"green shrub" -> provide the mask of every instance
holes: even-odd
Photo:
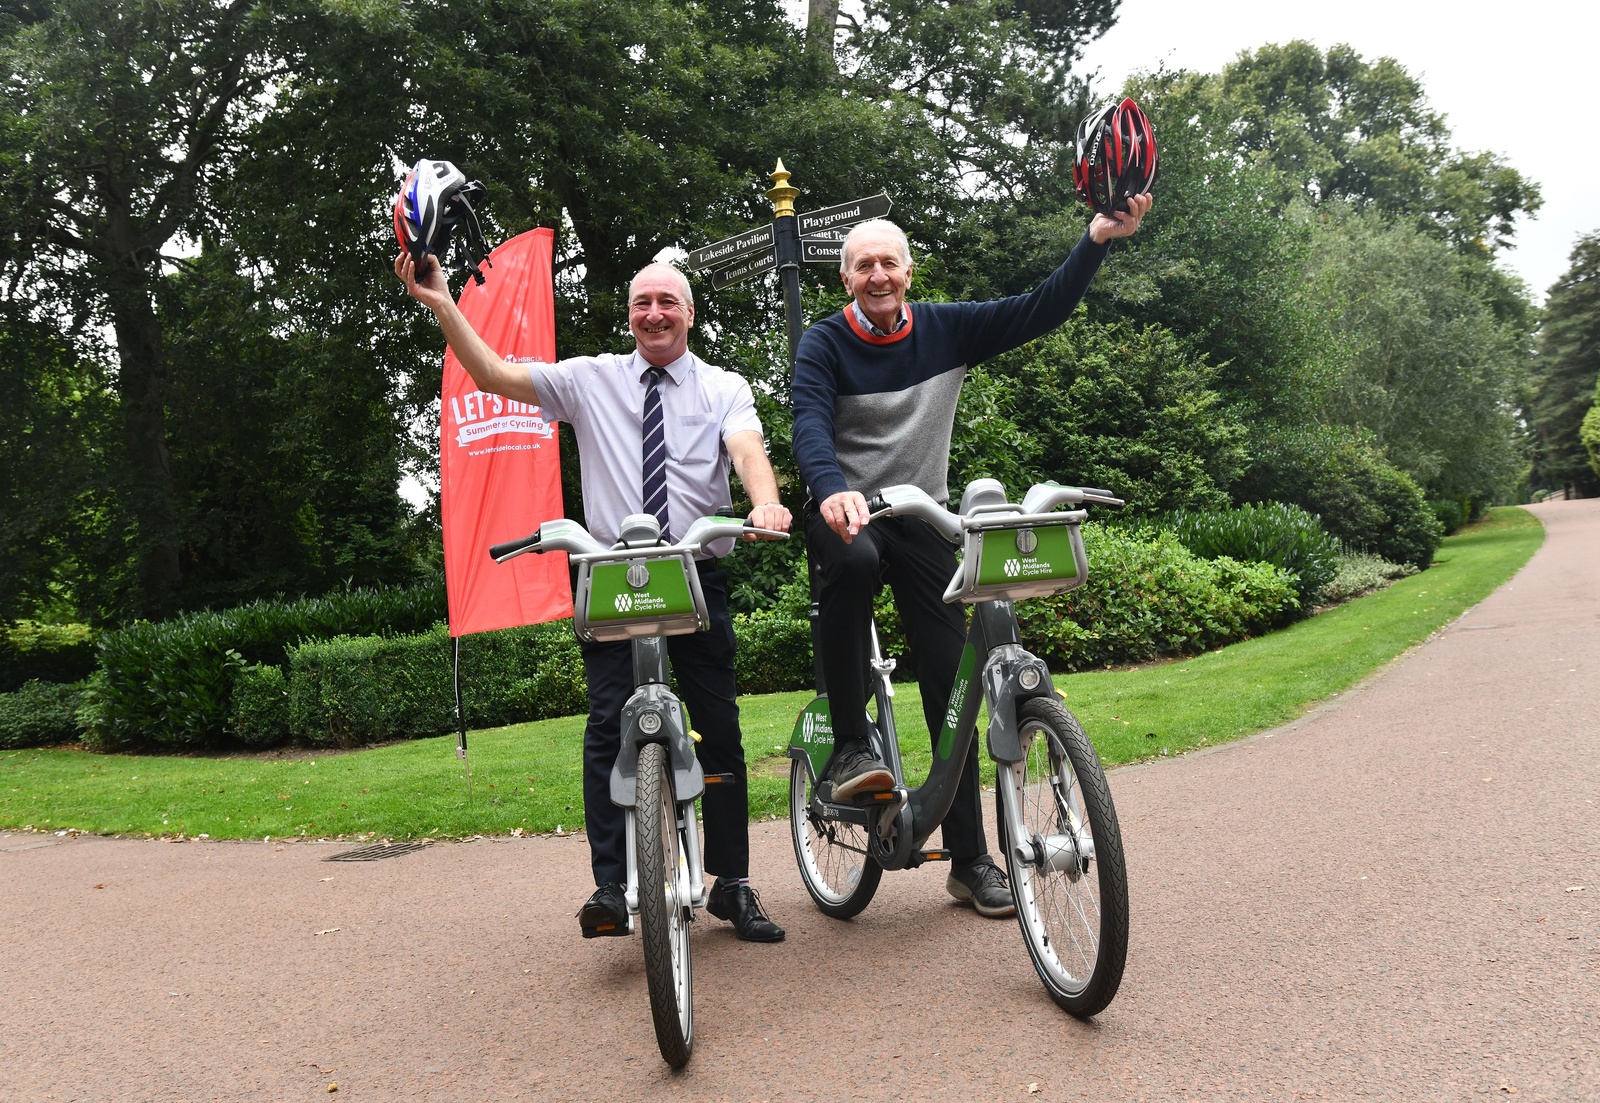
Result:
[[[1169,516],[1166,522],[1187,550],[1205,559],[1231,558],[1240,562],[1267,562],[1294,574],[1301,608],[1308,608],[1324,585],[1336,575],[1339,542],[1326,532],[1317,517],[1296,506],[1278,502],[1267,502],[1224,511],[1182,512]]]
[[[1438,499],[1428,502],[1429,506],[1447,536],[1458,530],[1467,518],[1462,502],[1454,499]]]
[[[256,749],[274,746],[286,742],[290,736],[288,692],[287,681],[281,668],[254,663],[237,670],[233,686],[229,732],[242,745]]]
[[[735,615],[734,626],[737,643],[736,668],[738,691],[742,694],[767,693],[810,688],[814,683],[813,656],[809,620],[786,613],[759,613]]]
[[[1375,444],[1349,431],[1317,427],[1282,432],[1262,443],[1251,469],[1234,489],[1235,499],[1288,501],[1318,515],[1325,529],[1349,549],[1371,552],[1394,562],[1409,563],[1425,570],[1444,532],[1417,483],[1389,463]]]
[[[85,679],[95,668],[95,633],[89,626],[80,624],[57,625],[21,621],[0,631],[0,694],[15,691],[26,682],[34,680],[58,683],[74,683]]]
[[[63,684],[35,680],[27,682],[14,692],[0,693],[0,750],[57,744],[76,740],[81,732],[77,716],[85,687],[83,683]]]
[[[1089,523],[1083,529],[1091,572],[1085,585],[1061,595],[1017,604],[1024,645],[1062,671],[1199,652],[1265,631],[1299,608],[1293,575],[1268,563],[1241,563],[1227,557],[1207,561],[1192,554],[1169,532],[1139,534]]]
[[[1338,604],[1386,587],[1391,581],[1417,573],[1417,567],[1405,564],[1395,564],[1370,553],[1341,553],[1335,577],[1323,586],[1317,597],[1317,604],[1328,605]]]
[[[357,589],[299,601],[257,601],[223,612],[194,612],[158,623],[140,622],[101,636],[97,654],[103,678],[97,680],[87,708],[92,745],[106,751],[151,745],[182,750],[222,747],[228,740],[231,692],[235,675],[248,663],[284,667],[289,647],[299,642],[346,634],[407,634],[424,630],[443,616],[443,587],[437,584],[406,588]]]
[[[314,745],[345,746],[447,732],[456,728],[452,651],[447,625],[440,624],[424,634],[407,637],[344,637],[305,644],[291,653],[288,683],[289,729],[295,739]],[[467,726],[476,728],[581,713],[588,704],[580,651],[569,620],[463,637],[460,648],[462,704]]]

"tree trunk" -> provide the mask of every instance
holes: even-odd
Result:
[[[165,404],[169,387],[160,329],[145,271],[135,269],[121,273],[109,295],[119,357],[118,385],[122,414],[129,506],[136,525],[137,614],[153,620],[168,615],[175,610],[181,582],[175,492],[165,433]]]
[[[807,26],[807,50],[821,54],[831,62],[834,58],[834,45],[839,5],[839,0],[809,0]]]

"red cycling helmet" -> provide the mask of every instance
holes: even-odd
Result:
[[[1126,98],[1119,104],[1109,104],[1098,112],[1085,118],[1078,129],[1073,174],[1077,193],[1098,213],[1109,215],[1115,211],[1128,212],[1127,198],[1148,191],[1157,175],[1157,146],[1150,120],[1131,98]]]
[[[439,258],[441,265],[451,257],[480,284],[485,281],[478,264],[487,259],[488,251],[473,206],[486,192],[479,181],[468,182],[459,169],[448,161],[421,160],[410,170],[394,203],[394,227],[399,244],[419,266],[429,252]]]

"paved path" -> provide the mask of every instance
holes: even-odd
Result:
[[[854,923],[829,922],[810,906],[794,874],[785,823],[757,828],[754,863],[766,902],[791,935],[780,947],[742,945],[714,920],[696,932],[697,1053],[684,1074],[671,1074],[656,1055],[636,942],[579,940],[572,916],[588,874],[583,838],[500,839],[445,845],[371,864],[321,862],[336,846],[139,841],[0,834],[0,1100],[277,1101],[334,1097],[349,1100],[1277,1099],[1600,1100],[1600,500],[1536,506],[1549,539],[1525,571],[1437,637],[1332,706],[1254,741],[1112,774],[1135,894],[1129,968],[1118,1000],[1091,1025],[1063,1016],[1044,998],[1011,922],[983,921],[945,898],[940,867],[886,876],[875,903]]]

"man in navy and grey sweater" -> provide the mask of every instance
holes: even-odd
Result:
[[[844,243],[840,274],[853,302],[807,329],[798,347],[793,387],[793,450],[809,494],[804,520],[808,551],[820,576],[818,631],[836,743],[828,771],[835,801],[893,787],[892,775],[867,744],[869,629],[873,597],[883,579],[891,585],[908,640],[931,737],[936,740],[966,637],[964,609],[940,599],[957,566],[954,549],[924,521],[907,517],[880,518],[869,526],[866,497],[889,485],[915,484],[942,503],[949,499],[947,476],[952,427],[961,386],[968,368],[1046,333],[1063,323],[1077,306],[1108,251],[1110,239],[1132,235],[1152,203],[1146,194],[1131,198],[1128,214],[1097,215],[1066,261],[1031,293],[982,303],[905,303],[913,268],[906,236],[895,224],[879,219],[856,226]],[[1015,911],[1006,877],[987,853],[977,781],[977,746],[974,740],[954,805],[943,823],[944,843],[953,858],[946,889],[987,917],[1008,916]]]

